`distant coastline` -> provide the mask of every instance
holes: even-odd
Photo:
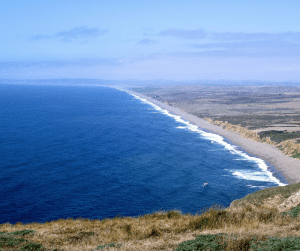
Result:
[[[297,160],[284,154],[278,149],[273,145],[270,145],[265,143],[257,142],[247,138],[243,138],[242,136],[235,132],[224,129],[220,126],[214,125],[203,119],[197,117],[188,113],[184,112],[178,108],[169,105],[144,95],[125,88],[117,88],[117,89],[129,92],[150,102],[174,114],[179,116],[200,128],[219,135],[230,141],[233,144],[237,145],[246,152],[263,160],[272,165],[276,171],[278,171],[286,180],[290,184],[294,184],[300,182],[300,165],[300,161]]]

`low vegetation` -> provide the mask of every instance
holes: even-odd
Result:
[[[25,229],[21,230],[12,232],[0,232],[0,245],[1,249],[0,250],[18,250],[20,251],[31,250],[50,251],[50,249],[45,248],[40,244],[32,242],[27,239],[28,237],[33,235],[36,231]]]
[[[278,144],[277,147],[279,149],[285,154],[294,158],[300,159],[300,144],[295,142],[291,140],[287,140]]]
[[[274,145],[286,155],[287,155],[300,160],[300,146],[298,138],[300,137],[300,131],[289,132],[285,131],[273,131],[275,130],[267,131],[263,131],[259,133],[248,129],[239,125],[235,125],[231,124],[226,121],[225,122],[216,120],[213,120],[209,118],[205,118],[206,121],[215,125],[222,126],[225,130],[233,131],[239,133],[242,137],[250,139],[255,141],[269,144]]]
[[[278,205],[300,190],[300,183],[282,187],[275,187],[264,189],[248,195],[242,199],[233,201],[229,208],[225,208],[215,205],[195,215],[185,214],[175,210],[166,212],[162,211],[136,217],[118,217],[111,219],[96,220],[82,219],[62,219],[50,222],[25,224],[17,223],[13,225],[8,223],[0,225],[0,244],[1,250],[40,250],[44,251],[75,250],[87,250],[173,250],[181,251],[204,250],[283,250],[300,250],[300,204],[283,212],[278,209]],[[272,199],[276,196],[280,197],[276,204],[272,203]]]
[[[209,118],[205,118],[205,120],[212,124],[220,126],[227,130],[232,131],[239,133],[242,137],[251,139],[252,140],[259,142],[263,142],[274,145],[277,144],[269,138],[271,137],[261,137],[255,132],[239,125],[235,125],[231,124],[226,121],[225,122],[216,120],[213,120]]]
[[[284,250],[293,250],[300,249],[300,238],[296,236],[284,238],[272,237],[250,236],[241,238],[237,235],[229,235],[221,233],[222,234],[208,235],[203,235],[197,236],[195,240],[186,241],[180,244],[177,251],[182,251],[205,250],[215,251],[224,250],[233,250],[231,251],[240,250],[265,251]]]
[[[269,131],[263,131],[258,133],[261,139],[265,137],[268,137],[273,141],[277,143],[280,143],[287,140],[293,139],[300,138],[300,131],[294,131],[290,132],[284,131],[279,131],[271,130]]]
[[[291,116],[287,114],[281,114],[281,115],[273,112],[273,114],[259,114],[255,112],[252,114],[247,115],[247,114],[231,116],[229,115],[225,115],[219,116],[215,119],[223,121],[227,121],[232,124],[236,125],[240,125],[251,130],[266,128],[270,127],[270,125],[283,124],[291,124],[291,121],[295,121],[292,124],[295,126],[300,125],[299,121],[296,120],[300,120],[300,115],[296,113]],[[264,109],[262,106],[260,110]]]

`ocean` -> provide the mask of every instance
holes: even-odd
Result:
[[[284,178],[263,160],[250,155],[220,136],[203,130],[147,101],[125,91],[107,87],[91,85],[67,86],[0,84],[0,223],[16,223],[45,222],[59,219],[76,218],[102,219],[120,216],[136,216],[175,209],[185,213],[195,214],[214,205],[228,207],[232,201],[264,188],[288,184]]]

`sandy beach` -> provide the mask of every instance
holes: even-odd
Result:
[[[169,105],[139,93],[130,90],[129,92],[147,100],[152,103],[160,107],[169,111],[170,113],[181,116],[184,119],[204,130],[210,132],[220,135],[231,143],[240,147],[244,151],[250,154],[260,158],[277,170],[287,180],[289,184],[294,184],[300,182],[300,161],[289,156],[285,155],[278,149],[275,146],[264,143],[257,142],[243,137],[237,133],[223,129],[222,127],[212,124],[203,119],[197,117],[197,116],[184,112],[178,108]]]

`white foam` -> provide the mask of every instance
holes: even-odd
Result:
[[[180,129],[187,129],[187,127],[185,126],[178,126],[175,128]]]
[[[246,185],[250,187],[250,188],[254,188],[258,187],[262,189],[265,188],[267,188],[267,186],[258,186]]]
[[[204,138],[211,141],[211,143],[216,143],[223,146],[227,150],[231,153],[242,157],[241,161],[242,160],[248,161],[256,163],[261,170],[258,172],[246,170],[228,170],[233,175],[239,179],[243,179],[257,181],[272,182],[277,184],[280,186],[284,186],[288,185],[281,182],[275,177],[273,175],[268,169],[267,165],[262,159],[255,157],[250,156],[240,150],[238,150],[236,145],[232,145],[226,142],[222,136],[212,133],[203,131],[197,126],[190,123],[190,122],[183,119],[178,115],[171,114],[170,112],[154,104],[149,101],[134,94],[128,91],[125,91],[144,103],[151,105],[154,109],[168,116],[174,118],[174,120],[185,125],[175,127],[178,129],[183,129],[198,133]],[[124,91],[120,89],[118,90]]]
[[[266,182],[270,181],[270,178],[268,174],[260,172],[255,172],[247,170],[229,170],[233,175],[240,179],[250,180],[257,181],[261,181]]]

